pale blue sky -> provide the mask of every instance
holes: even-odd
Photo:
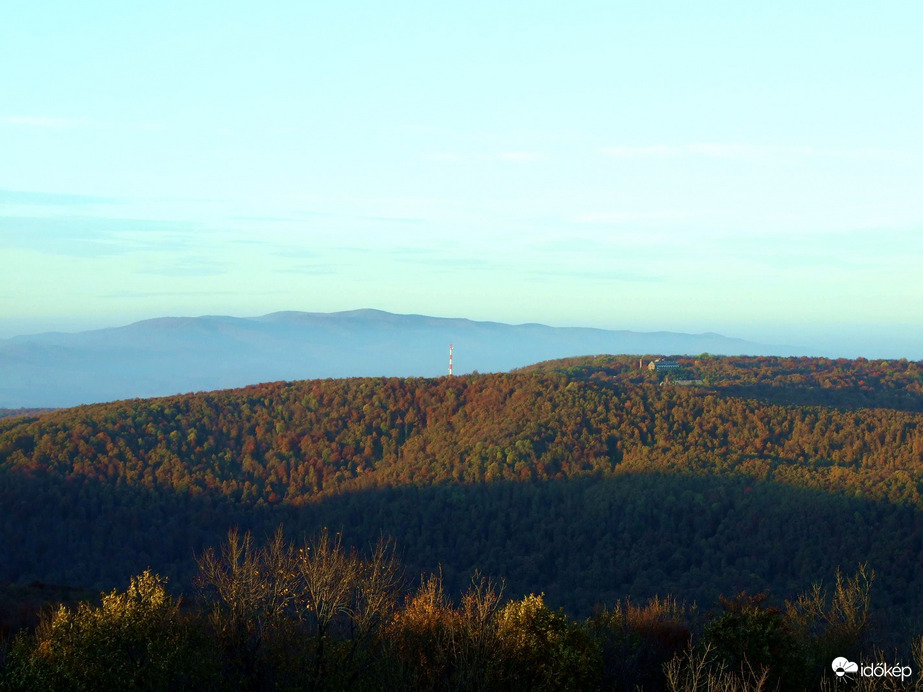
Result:
[[[334,311],[361,307],[478,319],[641,330],[712,331],[763,341],[821,347],[833,354],[923,358],[923,4],[916,2],[465,2],[6,2],[0,14],[0,335],[106,326],[165,315],[256,315],[279,310]]]

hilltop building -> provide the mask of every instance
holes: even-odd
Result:
[[[670,371],[679,369],[679,365],[675,360],[661,359],[651,361],[648,365],[648,369],[652,371]]]

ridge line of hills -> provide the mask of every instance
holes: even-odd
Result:
[[[356,376],[437,376],[446,373],[448,344],[456,344],[455,372],[501,372],[538,362],[584,353],[793,355],[803,349],[760,344],[710,333],[637,332],[584,328],[560,328],[531,323],[518,325],[453,318],[405,315],[365,309],[333,313],[279,312],[252,318],[219,316],[155,318],[120,327],[73,333],[52,332],[0,340],[0,408],[50,408],[123,399],[232,388],[262,382]]]

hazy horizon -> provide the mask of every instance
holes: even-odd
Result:
[[[19,7],[0,27],[0,93],[0,177],[0,338],[49,331],[83,331],[171,315],[255,316],[283,310],[331,312],[363,308],[516,324],[718,334],[764,343],[797,345],[837,356],[923,359],[923,98],[918,41],[923,5],[783,2],[766,5],[577,2],[554,8],[521,2],[441,6],[418,2],[307,4],[281,0],[254,6],[194,0],[179,7],[103,2]]]
[[[571,327],[631,332],[637,334],[665,333],[695,335],[714,334],[732,339],[739,339],[756,345],[786,347],[795,355],[814,357],[923,360],[923,345],[918,341],[894,339],[885,334],[878,335],[877,341],[873,336],[862,346],[858,346],[834,334],[828,336],[828,342],[821,339],[796,341],[770,340],[744,337],[738,334],[707,331],[683,331],[652,329],[647,330],[611,329],[581,325],[551,325],[539,322],[505,322],[497,320],[476,320],[460,315],[425,315],[421,313],[391,313],[400,316],[416,316],[450,320],[454,319],[493,323],[512,326],[536,325],[552,327]],[[329,312],[315,311],[283,310],[261,315],[185,315],[178,314],[162,315],[125,322],[84,325],[5,334],[0,330],[0,341],[17,337],[26,338],[51,333],[72,334],[125,327],[142,322],[166,319],[194,319],[203,317],[241,319],[257,319],[271,314],[286,313],[334,314],[338,312],[360,312],[364,310],[378,310],[375,308],[358,308],[351,310]],[[584,353],[573,353],[575,357]]]

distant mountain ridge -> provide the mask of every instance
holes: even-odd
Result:
[[[552,327],[535,323],[517,325],[362,309],[335,313],[279,312],[251,318],[216,316],[155,318],[119,327],[72,333],[52,332],[0,340],[0,407],[60,407],[129,398],[139,398],[237,387],[260,382],[358,376],[438,376],[446,373],[449,342],[455,345],[455,372],[500,372],[545,360],[585,354],[641,354],[793,355],[798,348],[760,344],[712,333],[694,334]]]

